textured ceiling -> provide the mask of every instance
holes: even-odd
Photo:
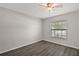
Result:
[[[61,15],[62,14],[71,12],[76,11],[78,11],[79,9],[79,3],[60,3],[64,6],[63,7],[57,8],[55,8],[49,13],[47,9],[39,4],[40,3],[15,3],[17,4],[13,3],[2,3],[4,4],[0,4],[0,7],[3,7],[14,10],[15,11],[23,13],[29,15],[33,17],[44,19],[45,18],[52,17],[57,15]]]

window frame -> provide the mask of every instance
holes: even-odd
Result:
[[[65,39],[69,38],[68,37],[68,24],[66,20],[63,20],[59,21],[55,21],[51,22],[51,24],[53,23],[62,22],[66,22],[66,28],[64,28],[62,29],[63,28],[57,29],[52,29],[52,25],[51,26],[51,34],[52,38]],[[60,38],[58,34],[58,37],[56,34],[55,36],[56,32],[57,31],[60,30],[62,33],[65,29],[66,33],[63,37],[61,33],[61,35]],[[52,35],[52,31],[54,31],[54,35],[53,37]],[[66,38],[63,38],[64,37]]]

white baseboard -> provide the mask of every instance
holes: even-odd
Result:
[[[40,40],[36,41],[35,41],[25,45],[23,45],[16,47],[6,50],[0,52],[0,54],[4,53],[8,51],[12,50],[23,47],[24,46],[25,46],[38,42],[42,40]],[[72,45],[63,44],[56,42],[48,40],[46,40],[42,39],[45,41],[51,42],[54,43],[65,46],[77,49],[79,49],[78,47],[70,46]]]
[[[44,40],[50,42],[61,45],[73,48],[78,49],[79,49],[78,47],[73,46],[65,44],[63,44],[56,42],[48,40]]]
[[[39,41],[42,41],[40,40],[36,40],[38,41],[34,41],[27,44],[21,45],[17,47],[15,47],[8,49],[1,51],[0,50],[0,54],[10,51],[15,49],[20,48],[24,46],[25,46],[35,43]]]

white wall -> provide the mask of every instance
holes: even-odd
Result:
[[[45,40],[59,44],[71,47],[79,49],[79,11],[75,12],[71,12],[73,13],[64,14],[59,16],[52,17],[44,20],[43,23],[44,23],[43,26],[44,35],[43,39]],[[51,33],[50,27],[50,23],[54,21],[58,21],[56,20],[67,20],[68,24],[68,39],[63,39],[59,40],[61,39],[57,39],[51,38],[50,32]]]
[[[20,47],[30,44],[32,44],[33,43],[41,40],[41,20],[29,17],[25,15],[23,15],[17,12],[4,8],[1,8],[0,6],[0,53],[2,53],[6,51],[14,49]]]

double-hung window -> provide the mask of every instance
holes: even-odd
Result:
[[[67,37],[67,21],[63,20],[64,21],[56,21],[51,23],[51,33],[52,37],[57,38],[66,39]]]

